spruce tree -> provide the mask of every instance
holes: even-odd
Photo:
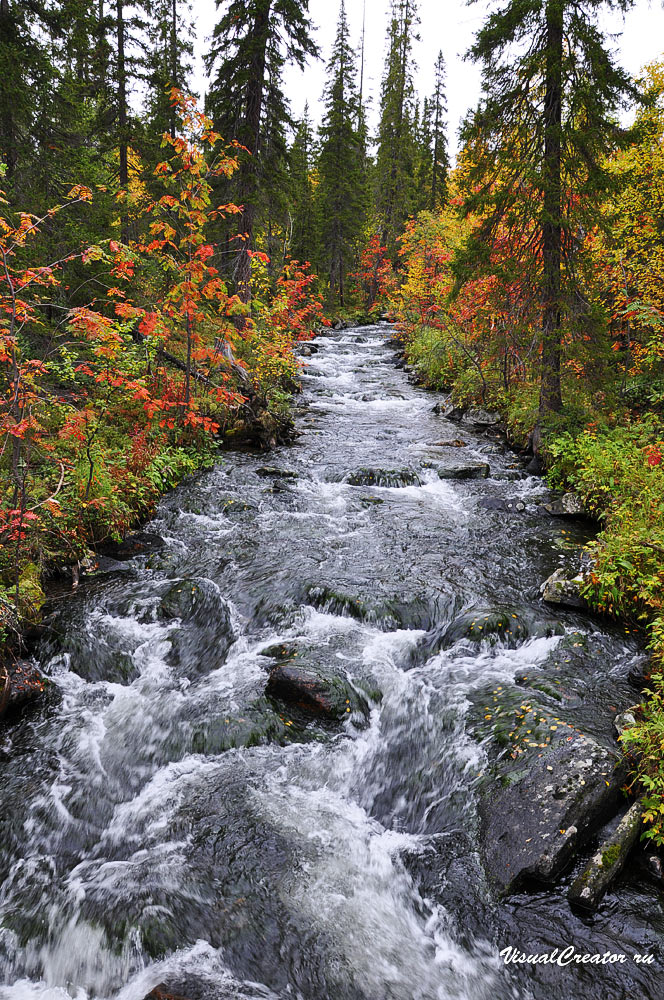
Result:
[[[447,181],[450,165],[447,145],[445,116],[447,112],[447,104],[445,80],[446,74],[445,61],[441,50],[435,63],[435,88],[427,110],[431,118],[432,164],[430,198],[430,207],[433,211],[444,204],[447,198]]]
[[[356,58],[349,41],[349,30],[345,7],[345,0],[341,0],[337,32],[327,70],[328,78],[325,93],[325,114],[320,130],[320,150],[318,164],[320,182],[319,187],[323,224],[323,243],[331,293],[338,296],[340,304],[344,306],[346,273],[364,224],[366,208],[366,185],[365,158],[359,92],[357,86]]]
[[[309,112],[309,106],[306,102],[302,118],[298,123],[290,153],[291,229],[290,245],[291,257],[302,262],[308,261],[317,263],[318,249],[318,232],[313,180],[314,162],[314,134]]]
[[[273,159],[276,139],[291,123],[281,81],[282,67],[288,59],[303,68],[307,55],[317,55],[317,49],[312,39],[307,0],[216,0],[223,12],[213,32],[212,45],[206,59],[207,73],[215,72],[207,99],[207,109],[220,133],[228,140],[236,140],[249,151],[241,160],[234,196],[243,209],[239,226],[244,239],[236,259],[235,280],[238,293],[245,303],[250,300],[250,256],[258,214],[258,200],[265,181],[264,157],[269,147]],[[266,131],[269,127],[271,138],[268,144]]]
[[[187,92],[192,70],[193,49],[190,0],[153,0],[147,31],[150,48],[147,67],[148,94],[147,99],[147,117],[153,139],[158,140],[165,131],[175,138],[177,124],[177,117],[169,95],[171,86]]]
[[[394,251],[397,237],[401,234],[404,224],[414,207],[414,172],[417,153],[414,127],[416,102],[413,81],[413,58],[412,51],[418,20],[416,0],[392,0],[391,16],[388,32],[388,57],[381,90],[380,118],[376,172],[376,206],[382,229],[381,242]]]
[[[511,238],[515,253],[527,252],[540,262],[541,360],[540,416],[533,443],[539,447],[541,419],[561,408],[561,364],[562,320],[579,288],[575,263],[580,232],[597,222],[597,203],[607,187],[606,156],[622,139],[616,118],[620,108],[639,96],[626,73],[615,64],[595,20],[601,8],[626,11],[635,0],[504,0],[480,30],[470,54],[483,65],[483,97],[462,128],[467,167],[465,211],[479,213],[484,220],[454,264],[458,281],[492,268],[491,253],[499,232]]]

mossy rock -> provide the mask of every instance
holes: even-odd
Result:
[[[326,673],[319,668],[302,663],[295,664],[291,661],[279,664],[271,671],[266,688],[266,695],[293,706],[308,714],[335,721],[341,721],[356,714],[366,718],[370,712],[367,702],[346,679],[336,675]]]
[[[421,486],[421,479],[413,469],[406,469],[360,468],[345,475],[342,480],[348,485],[357,487],[366,486],[394,488],[401,488],[409,486]]]

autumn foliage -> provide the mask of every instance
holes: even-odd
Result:
[[[51,217],[92,201],[94,192],[79,185],[41,217],[7,211],[0,218],[0,362],[3,378],[0,406],[0,528],[3,620],[25,604],[31,568],[79,560],[91,543],[122,535],[136,518],[145,514],[162,491],[209,459],[218,442],[248,410],[279,405],[281,380],[296,373],[293,342],[309,337],[322,320],[320,297],[313,293],[314,277],[306,266],[289,263],[276,282],[276,289],[248,308],[230,290],[219,264],[218,248],[208,238],[214,222],[239,214],[235,204],[213,204],[214,178],[231,176],[237,166],[234,147],[227,149],[193,99],[173,89],[172,101],[180,123],[176,136],[163,135],[164,157],[154,171],[153,184],[132,191],[130,221],[133,237],[124,242],[117,236],[43,263],[43,235]],[[94,298],[73,303],[68,279],[74,265],[87,269]],[[118,192],[119,205],[127,205],[126,191]]]

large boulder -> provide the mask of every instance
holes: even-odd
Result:
[[[533,883],[551,883],[559,876],[580,846],[615,812],[626,773],[625,761],[617,752],[587,736],[572,731],[569,736],[561,736],[547,747],[541,755],[531,756],[524,771],[514,771],[505,783],[495,781],[480,804],[482,857],[489,878],[499,893],[508,893]]]
[[[146,531],[137,531],[129,534],[119,542],[109,542],[100,547],[100,552],[111,559],[122,561],[128,560],[142,554],[149,554],[164,548],[166,543],[163,538],[155,533]]]
[[[548,504],[544,505],[546,512],[555,517],[568,518],[584,518],[588,516],[582,501],[576,494],[569,492]]]
[[[474,479],[483,479],[488,478],[490,471],[489,465],[485,463],[470,462],[466,463],[458,463],[434,467],[440,479],[461,480]]]
[[[422,484],[416,472],[410,469],[361,468],[345,475],[342,481],[349,485],[354,486],[388,487],[399,488],[413,485],[418,486]]]
[[[480,499],[478,503],[478,507],[484,509],[508,513],[523,513],[526,509],[526,504],[520,498],[508,499],[497,497],[486,497]]]
[[[579,572],[573,575],[563,568],[559,568],[543,583],[540,589],[542,598],[545,602],[573,609],[588,609],[588,604],[581,592],[585,584],[585,579],[583,573]]]
[[[482,408],[471,408],[465,412],[464,418],[467,422],[472,423],[481,428],[488,427],[493,427],[499,424],[501,420],[501,415],[497,412],[490,412]]]
[[[162,597],[157,612],[159,618],[176,623],[177,627],[168,633],[171,644],[171,658],[186,669],[189,676],[218,668],[223,663],[235,637],[230,605],[221,594],[218,587],[214,582],[204,578],[192,578],[181,580],[171,585]]]
[[[459,616],[450,623],[434,628],[419,640],[415,648],[414,657],[418,659],[434,655],[440,650],[449,648],[458,642],[464,640],[476,643],[485,642],[493,645],[499,643],[512,649],[531,636],[550,636],[564,633],[559,623],[530,621],[522,614],[515,611],[511,608],[494,608],[492,609],[474,609]]]
[[[359,712],[365,718],[368,714],[368,705],[365,699],[359,695],[348,681],[342,677],[330,673],[326,673],[319,668],[301,663],[283,662],[278,664],[271,670],[266,687],[267,695],[280,701],[288,703],[308,714],[338,722]]]

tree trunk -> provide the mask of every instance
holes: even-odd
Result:
[[[171,85],[175,87],[180,87],[178,68],[177,31],[177,0],[172,0],[171,7],[170,42],[170,69]],[[176,138],[177,125],[175,111],[171,106],[170,117],[170,133],[172,138]]]
[[[562,233],[561,151],[562,107],[563,11],[563,0],[547,0],[546,15],[547,40],[544,121],[543,206],[542,235],[543,272],[541,380],[539,413],[541,418],[562,408],[560,373],[561,365],[561,265]]]
[[[127,102],[126,85],[124,1],[125,0],[117,0],[117,57],[118,89],[118,131],[119,153],[119,184],[121,189],[127,192],[129,179],[128,170]],[[129,225],[127,213],[125,208],[121,217],[121,235],[123,242],[127,242],[129,238]]]
[[[266,58],[271,0],[266,1],[263,8],[257,11],[252,28],[253,49],[246,95],[246,107],[241,139],[251,155],[244,160],[240,167],[239,184],[241,209],[240,228],[242,243],[235,269],[235,278],[238,296],[242,302],[247,303],[251,300],[251,261],[250,256],[256,212],[255,201],[256,195],[257,161],[260,151],[260,131],[265,81]]]
[[[18,157],[16,145],[16,133],[13,113],[8,99],[2,109],[0,120],[1,124],[0,131],[0,151],[4,153],[7,178],[11,178],[17,167]],[[11,34],[9,0],[0,0],[0,45],[9,45]]]

